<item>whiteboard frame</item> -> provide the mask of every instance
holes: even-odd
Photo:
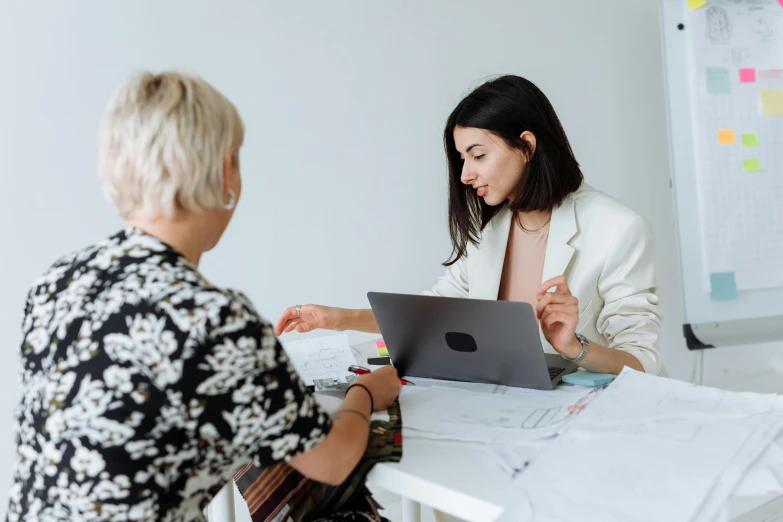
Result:
[[[700,215],[698,205],[692,203],[699,200],[696,160],[694,117],[695,109],[692,100],[691,78],[689,70],[691,59],[687,38],[687,4],[685,0],[660,0],[665,90],[669,131],[671,184],[674,199],[685,315],[684,331],[689,349],[707,348],[722,345],[750,344],[783,340],[783,288],[746,291],[740,291],[735,301],[713,301],[702,285],[705,278],[700,226]],[[685,25],[683,30],[678,29],[679,24]]]

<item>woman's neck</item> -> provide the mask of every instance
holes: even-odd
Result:
[[[518,224],[524,229],[530,231],[538,230],[544,227],[551,219],[551,211],[533,211],[525,212],[517,211],[515,216]]]
[[[195,266],[198,266],[201,256],[208,248],[204,247],[203,233],[199,224],[190,219],[157,219],[153,220],[142,218],[132,218],[127,219],[127,225],[139,229],[148,234],[155,237],[173,248],[181,254]]]

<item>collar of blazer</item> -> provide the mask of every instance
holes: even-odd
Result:
[[[470,298],[493,300],[497,299],[512,219],[512,212],[505,206],[487,226],[484,231],[476,253],[476,261],[473,267],[470,289]],[[562,204],[553,210],[546,250],[542,283],[556,276],[564,274],[574,254],[574,248],[568,243],[577,233],[575,210],[575,194],[570,194]]]

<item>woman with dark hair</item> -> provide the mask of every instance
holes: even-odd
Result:
[[[549,100],[534,84],[519,76],[505,76],[483,83],[460,102],[448,118],[443,138],[449,169],[449,226],[453,250],[446,273],[427,295],[529,302],[535,308],[545,352],[556,353],[590,371],[617,374],[626,366],[657,375],[665,371],[657,348],[661,318],[654,280],[654,244],[649,224],[632,210],[583,182],[583,176],[562,126]],[[306,332],[316,328],[380,332],[372,310],[351,310],[314,305],[287,308],[276,325],[277,335],[291,331]]]

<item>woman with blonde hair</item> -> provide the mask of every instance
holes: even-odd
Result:
[[[366,449],[370,413],[387,408],[399,394],[400,380],[391,367],[357,378],[331,420],[305,388],[267,322],[261,319],[245,295],[213,285],[197,270],[202,254],[215,247],[230,221],[241,196],[239,150],[245,133],[237,109],[208,83],[187,73],[136,74],[121,85],[106,109],[100,133],[100,172],[106,193],[128,226],[109,238],[58,259],[32,287],[25,303],[21,352],[22,397],[16,413],[18,454],[8,512],[8,520],[43,521],[88,520],[203,520],[203,509],[238,467],[252,461],[261,468],[285,461],[305,476],[324,483],[339,484],[351,473]],[[374,508],[367,500],[334,517],[342,520],[367,519]]]

